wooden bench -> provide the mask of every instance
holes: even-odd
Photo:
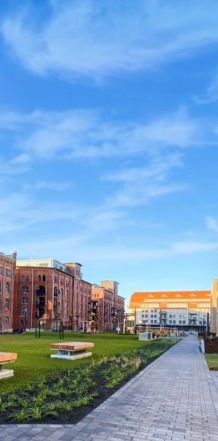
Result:
[[[0,379],[2,379],[14,376],[14,370],[10,369],[3,369],[3,365],[14,362],[17,358],[17,354],[16,353],[0,352]]]
[[[59,351],[55,354],[53,354],[49,357],[54,358],[69,360],[74,360],[92,356],[92,352],[87,352],[87,349],[93,348],[94,347],[94,343],[82,342],[65,342],[63,343],[57,343],[51,344],[50,349],[52,350]]]

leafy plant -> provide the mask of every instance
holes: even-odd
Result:
[[[17,422],[20,423],[25,422],[29,420],[29,415],[27,414],[26,409],[21,409],[11,414],[10,416],[12,420]]]

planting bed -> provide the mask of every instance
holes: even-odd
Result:
[[[143,347],[117,355],[103,358],[100,360],[78,367],[73,370],[63,370],[34,383],[10,393],[2,393],[0,401],[0,423],[26,423],[30,422],[57,423],[76,423],[108,397],[117,389],[127,381],[140,370],[172,346],[177,341],[172,339],[170,340],[157,340],[152,342],[148,345],[145,343]]]

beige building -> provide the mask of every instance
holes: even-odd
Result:
[[[211,295],[210,291],[165,291],[161,292],[136,292],[132,294],[130,301],[129,311],[132,315],[135,325],[142,325],[152,327],[181,327],[186,329],[207,330],[209,326],[210,301]]]
[[[215,334],[218,335],[218,279],[215,279],[213,282],[212,286],[211,295],[211,302],[210,317],[211,315],[210,322],[210,332]]]

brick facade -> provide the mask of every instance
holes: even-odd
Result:
[[[15,273],[15,290],[16,296],[15,303],[14,328],[29,329],[35,328],[39,319],[56,320],[61,320],[65,326],[71,320],[72,314],[73,278],[69,275],[57,269],[53,268],[21,267],[17,266]]]
[[[75,331],[80,330],[87,331],[90,326],[90,306],[92,285],[82,279],[81,271],[77,272],[79,264],[61,264],[49,258],[48,261],[41,262],[37,260],[34,267],[34,261],[30,261],[26,264],[19,261],[15,271],[15,291],[16,295],[14,305],[14,329],[34,329],[39,321],[39,319],[47,320],[47,327],[52,320],[55,328],[55,321],[61,321],[65,327]],[[42,264],[53,265],[55,267],[43,267]]]
[[[102,281],[100,286],[93,285],[92,290],[92,309],[96,311],[93,315],[93,320],[92,327],[100,332],[105,331],[113,331],[119,328],[122,331],[124,319],[124,298],[118,295],[118,283],[113,281]]]
[[[122,327],[124,314],[124,298],[118,295],[118,282],[107,281],[101,282],[101,286],[96,287],[82,279],[81,264],[77,263],[67,263],[63,264],[53,259],[42,259],[20,260],[16,261],[16,255],[7,256],[0,252],[0,332],[11,332],[15,330],[34,330],[39,324],[39,320],[46,329],[55,329],[62,323],[65,328],[70,330],[87,332],[94,331],[110,331]]]
[[[12,332],[13,328],[13,316],[14,294],[14,274],[16,262],[16,252],[11,256],[7,256],[0,252],[0,332]]]

